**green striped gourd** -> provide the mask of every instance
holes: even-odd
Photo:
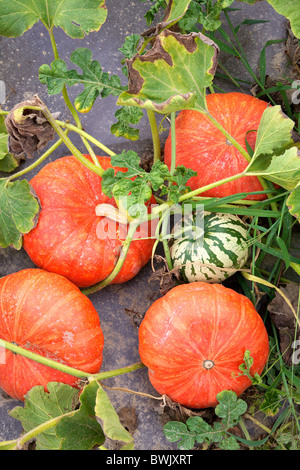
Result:
[[[200,217],[198,212],[185,216],[173,229],[174,241],[170,248],[170,252],[174,268],[180,267],[181,278],[187,282],[201,281],[213,283],[219,283],[223,281],[243,267],[247,260],[249,252],[247,241],[248,236],[247,231],[247,226],[243,223],[239,217],[230,214],[210,213],[204,212]]]

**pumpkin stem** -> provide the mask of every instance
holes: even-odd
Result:
[[[208,370],[212,369],[214,366],[215,365],[213,361],[211,360],[205,360],[203,363],[203,367]]]

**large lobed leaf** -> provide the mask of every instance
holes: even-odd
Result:
[[[300,152],[298,148],[294,143],[292,139],[292,131],[295,123],[283,113],[280,106],[266,108],[262,117],[257,133],[257,137],[255,149],[252,159],[246,170],[245,174],[260,176],[290,191],[292,191],[287,201],[288,206],[291,214],[300,220]]]
[[[161,114],[165,114],[185,108],[194,108],[204,112],[206,108],[206,89],[211,85],[217,65],[217,58],[219,51],[218,46],[204,35],[193,33],[185,35],[165,30],[158,35],[152,48],[143,55],[137,55],[127,61],[129,84],[128,91],[123,92],[119,97],[117,105],[138,106]]]
[[[84,38],[85,35],[93,31],[98,31],[106,19],[107,15],[105,0],[8,0],[1,0],[0,17],[0,35],[7,37],[19,37],[41,19],[46,28],[50,31],[54,26],[62,28],[71,38]]]
[[[293,143],[292,136],[292,131],[295,123],[282,112],[281,106],[278,105],[273,107],[268,107],[263,114],[258,130],[257,135],[255,150],[252,160],[255,160],[258,155],[263,154],[270,154]]]
[[[65,384],[52,382],[48,384],[49,393],[44,392],[44,388],[40,386],[33,387],[28,393],[25,398],[25,404],[24,408],[19,406],[13,409],[9,414],[20,421],[26,433],[52,419],[63,415],[73,410],[74,406],[78,399],[78,391],[70,386]],[[36,442],[36,450],[55,450],[60,449],[61,441],[56,434],[55,428],[51,428],[37,435]]]
[[[75,108],[82,113],[88,112],[92,107],[96,98],[100,95],[103,97],[107,96],[108,94],[119,95],[124,88],[121,84],[119,77],[115,75],[111,76],[107,73],[103,72],[100,64],[97,60],[92,60],[92,52],[86,48],[78,48],[70,55],[70,61],[83,70],[81,75],[74,69],[68,70],[65,62],[61,59],[54,60],[50,66],[46,64],[42,65],[39,70],[39,77],[41,82],[47,85],[49,94],[52,95],[60,93],[64,86],[73,86],[77,84],[83,85],[84,89],[75,99]]]
[[[296,187],[300,180],[300,164],[299,151],[297,147],[293,146],[292,133],[294,122],[285,115],[283,113],[280,106],[266,108],[262,117],[257,133],[257,139],[254,154],[251,161],[246,170],[246,174],[253,175],[262,176],[268,180],[288,190],[292,190]]]

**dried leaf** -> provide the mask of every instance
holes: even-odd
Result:
[[[300,333],[294,313],[282,295],[276,292],[275,296],[268,306],[271,317],[279,333],[280,347],[284,360],[287,364],[291,365],[293,350],[291,346],[294,340],[300,339]],[[286,284],[286,287],[280,289],[284,295],[288,298],[296,313],[298,309],[299,295],[299,285],[295,283]]]
[[[48,142],[54,139],[55,132],[51,125],[44,116],[42,111],[28,109],[28,107],[43,107],[44,105],[37,95],[34,95],[33,97],[16,105],[6,117],[5,124],[9,135],[8,140],[8,150],[15,158],[33,158],[34,152],[42,149],[46,146]]]
[[[287,37],[286,47],[286,51],[292,62],[292,64],[298,74],[300,74],[300,53],[299,40],[293,33],[293,32],[291,28],[290,22],[288,22],[287,27],[288,36]]]
[[[154,270],[153,267],[153,272],[149,279],[149,282],[156,281],[158,280],[160,283],[160,291],[161,295],[164,295],[170,290],[177,285],[180,281],[180,267],[175,268],[170,271],[167,264],[166,259],[159,255],[155,255],[155,259],[159,262],[163,264],[162,268]]]

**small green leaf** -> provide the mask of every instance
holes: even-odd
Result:
[[[197,442],[202,443],[205,441],[209,443],[211,443],[213,439],[213,430],[212,426],[205,422],[201,417],[195,416],[196,417],[191,417],[187,420],[186,424],[189,430],[194,433],[196,434],[196,438]]]
[[[25,180],[12,182],[8,182],[7,180],[2,180],[0,183],[0,246],[5,248],[12,244],[16,249],[20,249],[22,245],[22,235],[27,233],[34,228],[40,207],[36,197],[32,193],[29,183]]]
[[[225,420],[227,424],[227,428],[237,423],[239,417],[245,413],[247,409],[247,404],[243,399],[238,399],[236,393],[232,391],[226,391],[228,390],[220,392],[217,396],[217,399],[219,403],[215,408],[215,412],[217,416]]]
[[[10,153],[7,153],[4,158],[0,160],[0,171],[8,173],[11,172],[19,166],[19,161],[13,157]]]
[[[123,137],[130,140],[135,141],[139,139],[139,129],[132,128],[130,125],[131,124],[135,125],[139,123],[140,119],[142,118],[144,114],[142,110],[136,107],[125,106],[115,112],[115,116],[119,121],[111,126],[111,133],[117,137]]]
[[[151,171],[149,173],[140,167],[140,159],[135,151],[130,151],[126,152],[124,150],[122,153],[111,157],[112,166],[126,169],[126,172],[117,171],[115,175],[115,170],[110,168],[103,173],[102,178],[102,191],[109,197],[114,197],[118,203],[119,207],[122,207],[128,214],[132,218],[141,218],[145,216],[147,210],[145,203],[152,197],[152,190],[157,191],[163,184],[167,176],[171,176],[166,165],[159,161],[152,165]]]
[[[173,442],[179,442],[178,447],[181,450],[188,450],[193,448],[195,444],[196,438],[196,434],[189,431],[187,427],[184,423],[175,421],[170,421],[164,425],[163,430],[166,437],[168,441]]]
[[[78,48],[70,55],[70,61],[82,70],[81,76],[75,69],[68,70],[65,62],[61,59],[57,59],[52,62],[50,66],[46,64],[42,65],[39,70],[39,78],[42,83],[47,85],[49,94],[51,95],[60,93],[64,86],[73,86],[77,84],[83,85],[84,89],[75,99],[75,108],[82,113],[86,113],[90,111],[96,99],[99,95],[103,98],[111,94],[117,96],[125,89],[121,85],[120,78],[115,75],[111,76],[107,73],[103,72],[100,64],[97,60],[92,60],[92,52],[86,48]]]
[[[8,152],[7,142],[8,140],[8,135],[3,133],[1,133],[0,136],[0,160],[1,160],[5,157]]]
[[[273,389],[267,390],[265,394],[264,393],[263,401],[260,406],[260,409],[265,415],[270,416],[274,416],[279,412],[281,405],[281,395],[280,391],[274,388]]]
[[[98,31],[106,19],[107,15],[105,0],[38,0],[1,0],[0,25],[0,35],[7,37],[16,37],[20,36],[40,20],[50,32],[54,26],[62,28],[66,34],[73,38],[83,38],[92,31]]]
[[[161,114],[165,114],[192,106],[202,112],[206,109],[206,88],[211,85],[217,64],[217,57],[219,50],[215,43],[200,33],[196,34],[184,35],[165,30],[157,38],[152,48],[143,55],[137,55],[127,62],[128,69],[129,85],[128,91],[124,91],[119,97],[117,104],[131,106],[136,106],[157,112]]]
[[[65,63],[62,59],[56,59],[51,63],[51,67],[46,64],[42,65],[39,69],[39,78],[42,83],[47,85],[49,95],[54,95],[60,93],[65,85],[69,86],[73,86],[77,84],[80,79],[78,74],[76,70],[71,70],[69,71]]]
[[[219,443],[219,446],[221,450],[239,450],[240,448],[240,447],[235,437],[233,435],[231,436],[225,436],[223,441]]]
[[[97,419],[101,421],[104,433],[108,438],[115,440],[122,441],[128,443],[132,442],[132,437],[128,431],[124,428],[120,422],[119,417],[117,413],[111,403],[106,393],[103,389],[99,383],[97,383],[98,387],[95,410],[96,415]]]
[[[5,116],[1,115],[0,116],[0,172],[10,172],[12,171],[19,166],[19,159],[17,159],[11,155],[8,151],[8,135],[7,130],[5,124]]]
[[[143,33],[143,36],[153,36],[157,35],[162,31],[167,28],[169,29],[181,19],[185,14],[191,1],[192,0],[168,0],[167,5],[165,5],[165,1],[163,6],[166,6],[164,15],[162,19],[156,26],[151,28],[147,31]],[[153,10],[148,12],[148,16],[145,17],[152,20],[147,24],[150,24],[154,18],[153,15],[153,11],[157,8],[155,5]],[[158,7],[159,2],[161,5],[161,1],[156,3]]]
[[[9,414],[16,419],[20,421],[26,433],[54,418],[59,417],[73,410],[78,398],[78,390],[77,390],[66,384],[52,382],[47,385],[49,393],[44,391],[42,386],[33,387],[28,393],[25,398],[25,403],[24,407],[15,407]],[[56,434],[55,428],[53,427],[37,435],[36,440],[36,450],[58,450],[61,444],[61,440]]]
[[[131,35],[126,37],[122,47],[118,49],[123,55],[126,59],[131,59],[137,52],[137,47],[141,37],[139,34],[133,34]]]
[[[291,214],[298,219],[299,223],[300,221],[300,182],[299,182],[295,189],[292,191],[287,200],[287,205]]]
[[[56,427],[56,433],[61,442],[60,450],[91,450],[96,445],[101,445],[104,443],[105,439],[102,429],[96,418],[95,410],[98,387],[97,383],[93,381],[84,388],[80,396],[80,405],[79,409],[75,411],[73,415],[68,417],[63,417]]]
[[[125,174],[126,178],[131,178],[140,175],[144,174],[145,172],[140,166],[140,159],[136,152],[132,151],[127,152],[123,150],[121,154],[117,155],[113,155],[111,158],[111,164],[115,167],[123,168],[127,170]],[[117,178],[121,178],[125,175],[121,172],[117,172]]]

